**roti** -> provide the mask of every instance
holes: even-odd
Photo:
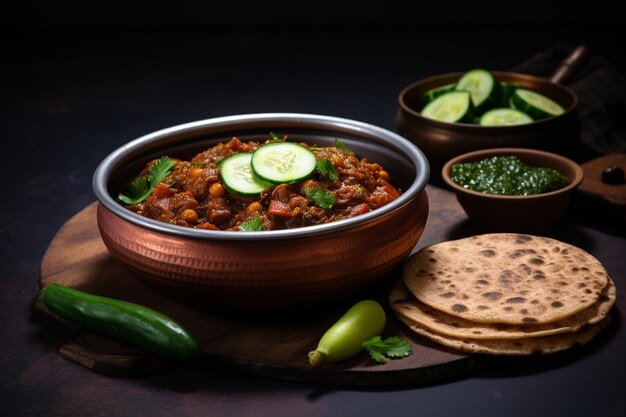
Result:
[[[398,279],[393,286],[389,294],[389,304],[394,314],[405,317],[428,330],[444,336],[451,336],[457,338],[480,339],[515,339],[545,336],[578,331],[586,325],[598,323],[607,316],[616,300],[616,288],[611,280],[604,289],[598,301],[589,307],[569,317],[551,323],[515,325],[502,323],[478,323],[444,313],[429,306],[417,300],[407,288],[402,279]]]
[[[549,323],[564,319],[588,308],[598,302],[610,278],[599,260],[580,248],[551,238],[510,233],[490,233],[436,244],[423,248],[408,258],[403,269],[403,279],[410,292],[421,302],[444,313],[478,323],[504,323],[516,325]]]
[[[523,356],[555,353],[587,344],[611,321],[611,315],[607,316],[598,323],[586,326],[575,332],[537,337],[517,339],[467,339],[448,336],[437,333],[402,315],[398,315],[398,319],[406,324],[414,332],[442,345],[458,350],[472,353],[497,355]]]

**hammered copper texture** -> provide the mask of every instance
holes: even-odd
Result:
[[[140,227],[125,221],[114,215],[100,204],[97,212],[98,226],[104,242],[113,257],[134,275],[148,284],[176,295],[194,298],[214,307],[256,309],[271,309],[323,302],[366,288],[374,284],[400,263],[415,246],[423,232],[429,211],[427,194],[424,189],[413,200],[384,216],[352,228],[336,232],[297,238],[287,238],[268,241],[205,240],[174,236]]]

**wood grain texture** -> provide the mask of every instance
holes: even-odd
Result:
[[[142,304],[158,310],[183,323],[200,340],[203,354],[199,360],[190,365],[213,369],[228,370],[265,377],[296,381],[355,387],[414,385],[461,377],[471,371],[473,361],[471,356],[442,347],[413,333],[393,316],[387,305],[387,296],[390,286],[399,276],[399,269],[391,273],[381,285],[336,304],[322,306],[316,311],[291,311],[285,314],[241,315],[210,310],[210,306],[199,306],[183,302],[146,286],[115,263],[102,242],[96,224],[96,203],[92,203],[67,221],[52,240],[41,262],[40,284],[61,283],[89,292]],[[414,354],[400,360],[392,360],[382,364],[373,363],[365,352],[341,363],[330,363],[314,370],[308,363],[307,353],[314,349],[323,332],[355,302],[364,297],[376,298],[387,309],[388,321],[383,337],[398,335],[411,341]],[[61,345],[59,352],[62,356],[103,374],[118,376],[133,376],[157,372],[168,366],[177,366],[139,348],[78,328],[76,336]],[[431,211],[425,232],[416,249],[448,238],[455,225],[464,224],[465,216],[451,193],[429,186],[427,190],[431,207]],[[35,303],[41,310],[53,315],[42,303]]]

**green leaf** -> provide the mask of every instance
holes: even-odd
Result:
[[[128,196],[121,193],[117,196],[121,201],[127,204],[135,204],[135,202],[143,201],[148,196],[149,188],[148,179],[144,176],[135,178],[129,185],[128,188]]]
[[[128,186],[128,195],[119,192],[118,199],[128,205],[135,204],[143,201],[149,197],[155,189],[157,184],[170,174],[176,163],[166,156],[163,156],[155,163],[150,167],[146,176],[141,176],[134,179]]]
[[[270,134],[271,138],[277,141],[285,141],[285,139],[284,137],[282,138],[278,136],[273,132],[270,132]]]
[[[399,358],[409,356],[412,352],[411,344],[407,341],[401,338],[393,336],[388,338],[383,341],[380,336],[376,336],[362,344],[362,345],[376,362],[382,363],[386,362],[388,358]]]
[[[148,180],[151,188],[154,189],[159,182],[160,182],[171,173],[172,169],[175,167],[176,163],[166,156],[162,156],[156,163],[152,165],[148,172]]]
[[[318,206],[325,209],[329,209],[333,207],[335,203],[336,199],[334,194],[330,193],[323,189],[306,189],[305,192],[306,196],[312,200]]]
[[[326,177],[334,181],[338,179],[338,176],[336,171],[334,165],[330,159],[324,158],[316,161],[316,169],[321,175]]]
[[[262,226],[263,226],[262,220],[257,216],[255,216],[240,225],[239,228],[240,231],[259,231],[263,230]]]
[[[353,153],[346,145],[337,138],[334,138],[334,146],[344,151],[349,153]]]

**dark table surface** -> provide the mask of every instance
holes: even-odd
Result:
[[[58,229],[72,216],[94,201],[90,178],[99,161],[118,146],[145,133],[189,121],[235,114],[266,112],[296,112],[331,115],[359,120],[394,130],[397,94],[404,86],[425,76],[480,67],[506,71],[555,44],[587,44],[593,53],[607,57],[623,74],[626,64],[622,42],[624,30],[612,26],[588,28],[515,25],[441,31],[428,27],[344,28],[337,26],[320,29],[267,27],[244,29],[120,29],[112,30],[11,28],[1,32],[0,131],[4,146],[2,169],[2,204],[0,214],[0,266],[0,415],[5,416],[357,416],[460,416],[526,416],[530,415],[621,416],[625,414],[626,337],[618,319],[604,338],[583,353],[527,360],[498,359],[460,379],[398,389],[349,389],[281,381],[187,367],[176,368],[154,375],[135,378],[114,378],[101,375],[60,357],[55,350],[72,332],[33,308],[42,256]],[[626,308],[626,235],[599,213],[573,213],[555,236],[586,249],[602,261],[618,286],[617,315]]]

